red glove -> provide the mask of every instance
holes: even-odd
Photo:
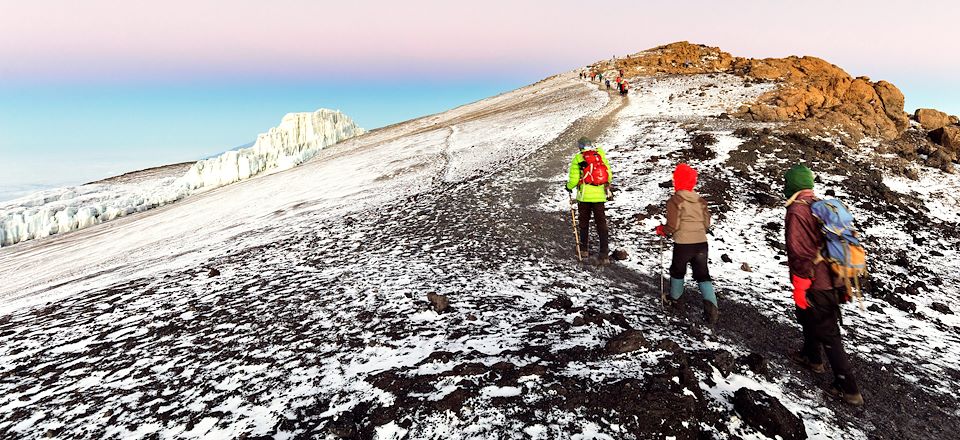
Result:
[[[658,225],[655,229],[655,233],[658,235],[666,237],[666,234],[664,230],[664,225]]]
[[[796,304],[800,309],[807,309],[809,306],[806,296],[807,290],[812,286],[812,279],[802,278],[795,275],[791,275],[791,282],[793,286],[793,297]]]

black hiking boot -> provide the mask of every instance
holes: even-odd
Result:
[[[703,300],[704,312],[704,321],[710,325],[713,325],[717,323],[719,318],[719,312],[717,306],[710,302],[711,301]]]
[[[825,372],[825,366],[823,362],[819,363],[814,363],[810,361],[808,357],[799,352],[795,352],[790,355],[791,360],[797,364],[815,373],[821,374]]]

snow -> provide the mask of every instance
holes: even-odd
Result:
[[[190,196],[266,173],[289,169],[309,159],[328,146],[364,133],[350,118],[337,111],[322,109],[312,113],[292,113],[285,116],[279,125],[260,135],[252,147],[226,152],[216,157],[196,162],[180,177],[166,177],[134,184],[94,184],[43,191],[0,204],[0,246],[8,246],[26,241],[74,231],[169,204]]]
[[[323,432],[333,422],[419,399],[432,406],[470,389],[461,409],[432,412],[414,420],[377,421],[375,438],[631,438],[622,426],[558,407],[538,408],[535,421],[514,417],[516,408],[534,408],[555,396],[559,377],[597,386],[654,375],[668,353],[645,348],[625,354],[559,362],[556,353],[594,350],[622,329],[610,323],[572,326],[578,314],[543,306],[559,294],[569,295],[575,306],[620,313],[651,342],[669,338],[686,350],[726,349],[736,356],[747,354],[744,342],[664,314],[657,299],[637,292],[646,286],[602,276],[539,249],[516,256],[511,248],[554,226],[547,219],[569,219],[564,170],[551,168],[539,178],[524,159],[544,150],[565,129],[618,103],[568,74],[447,112],[371,132],[325,148],[299,166],[207,191],[161,208],[68,234],[0,249],[0,312],[12,320],[0,348],[0,372],[16,372],[23,385],[0,381],[0,411],[44,415],[0,422],[0,431],[22,436],[62,424],[69,431],[110,437],[233,438],[244,435],[290,438]],[[658,218],[634,222],[633,215],[667,199],[673,152],[688,148],[691,128],[715,134],[717,157],[693,164],[705,174],[725,175],[724,162],[741,147],[731,124],[696,128],[704,120],[755,98],[767,88],[724,75],[644,78],[633,85],[636,93],[598,142],[608,149],[619,191],[607,211],[614,229],[611,247],[629,250],[621,271],[654,276],[670,255],[650,233]],[[784,269],[775,262],[764,225],[782,220],[782,208],[763,208],[746,200],[744,188],[731,188],[730,213],[718,219],[711,241],[712,267],[721,300],[748,303],[775,322],[793,323]],[[892,367],[920,362],[925,368],[898,373],[947,393],[950,379],[932,379],[958,361],[956,335],[939,324],[959,325],[953,316],[928,322],[889,308],[882,317],[853,311],[850,351],[884,360]],[[809,434],[821,438],[864,438],[863,432],[826,407],[816,388],[798,392],[793,373],[774,380],[747,373],[723,376],[699,372],[701,388],[684,388],[729,415],[732,432],[743,438],[762,438],[730,412],[732,391],[744,386],[772,394],[803,419]],[[552,368],[548,374],[533,371],[503,383],[485,381],[499,363]],[[540,213],[513,231],[490,219],[511,217],[519,205]],[[423,300],[428,291],[449,295],[455,312],[435,313]],[[885,359],[879,344],[890,340],[906,348],[901,359]],[[955,251],[933,260],[948,283]],[[529,185],[547,180],[558,183],[544,194],[522,191]],[[868,231],[871,237],[902,226],[881,221]],[[514,172],[483,179],[505,162],[517,164]],[[455,372],[467,362],[482,365],[483,375]],[[379,383],[403,384],[417,383],[407,395]],[[73,394],[98,404],[77,412]],[[934,295],[924,292],[918,306],[927,308]],[[770,369],[789,371],[774,357]],[[902,182],[897,190],[912,191],[915,183]],[[721,253],[730,254],[734,263],[719,263]],[[738,270],[743,261],[751,265],[753,273]],[[886,233],[891,242],[910,239]]]

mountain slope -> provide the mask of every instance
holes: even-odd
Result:
[[[64,236],[0,250],[5,315],[0,318],[1,433],[24,437],[58,433],[94,437],[259,438],[663,438],[765,438],[764,434],[733,409],[733,391],[741,387],[764,390],[801,418],[806,434],[818,438],[938,438],[957,431],[957,320],[933,302],[958,311],[955,277],[948,263],[959,244],[950,221],[920,208],[960,185],[935,169],[923,169],[924,179],[946,178],[940,189],[890,178],[902,192],[891,194],[881,171],[870,169],[871,154],[777,130],[780,124],[716,118],[721,113],[756,101],[774,85],[746,85],[742,78],[724,74],[636,77],[629,98],[609,95],[570,73],[460,108],[371,132],[328,149],[298,168],[221,188],[164,208]],[[804,157],[823,172],[820,182],[842,195],[868,193],[877,208],[854,205],[876,249],[876,278],[891,287],[939,276],[945,296],[924,288],[911,295],[914,313],[893,306],[900,296],[868,297],[869,313],[846,307],[848,345],[868,399],[866,409],[851,410],[821,395],[827,381],[793,367],[785,357],[799,343],[779,250],[778,176],[788,161]],[[669,191],[664,186],[675,163],[683,159],[702,171],[701,188],[718,217],[710,264],[721,296],[721,323],[715,329],[701,325],[695,291],[686,292],[683,313],[664,312],[659,303],[659,263],[670,255],[649,234]],[[609,149],[618,195],[608,206],[614,246],[627,249],[630,259],[602,269],[576,264],[563,181],[575,139],[595,135]],[[929,265],[910,263],[925,247],[908,249],[906,272],[890,257],[910,237],[889,232],[921,217],[924,239],[942,253]],[[447,296],[451,306],[439,314],[427,302],[428,292]],[[635,351],[616,354],[606,347],[618,335]],[[691,149],[691,137],[710,133],[716,143]],[[942,201],[941,216],[957,216],[957,204]]]

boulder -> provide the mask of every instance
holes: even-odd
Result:
[[[740,362],[747,366],[752,372],[758,375],[766,375],[769,373],[769,369],[766,360],[763,355],[756,353],[750,353],[750,354],[740,359]]]
[[[930,138],[951,152],[955,153],[960,152],[960,127],[956,126],[944,126],[930,132]]]
[[[617,249],[612,253],[611,258],[618,261],[622,261],[627,259],[628,258],[628,254],[626,250],[622,249]]]
[[[622,332],[608,341],[605,346],[605,351],[609,354],[617,354],[635,351],[646,345],[646,341],[642,334],[639,330],[631,329]]]
[[[953,311],[946,304],[939,302],[932,302],[930,306],[931,309],[945,315],[952,315]]]
[[[733,401],[735,410],[747,424],[766,436],[773,438],[778,436],[783,440],[802,440],[808,438],[802,420],[792,413],[777,399],[762,391],[740,388],[735,392]]]
[[[221,275],[220,271],[218,269],[214,268],[210,268],[208,275],[210,277],[216,277]]]
[[[434,310],[438,313],[442,313],[449,308],[449,301],[446,295],[438,294],[434,292],[427,292],[427,299],[430,303]]]
[[[544,304],[543,308],[552,308],[560,310],[567,311],[573,307],[573,302],[567,295],[561,294]]]
[[[917,109],[914,115],[915,119],[920,123],[922,128],[927,131],[930,131],[938,129],[950,124],[950,116],[944,113],[934,109]]]

